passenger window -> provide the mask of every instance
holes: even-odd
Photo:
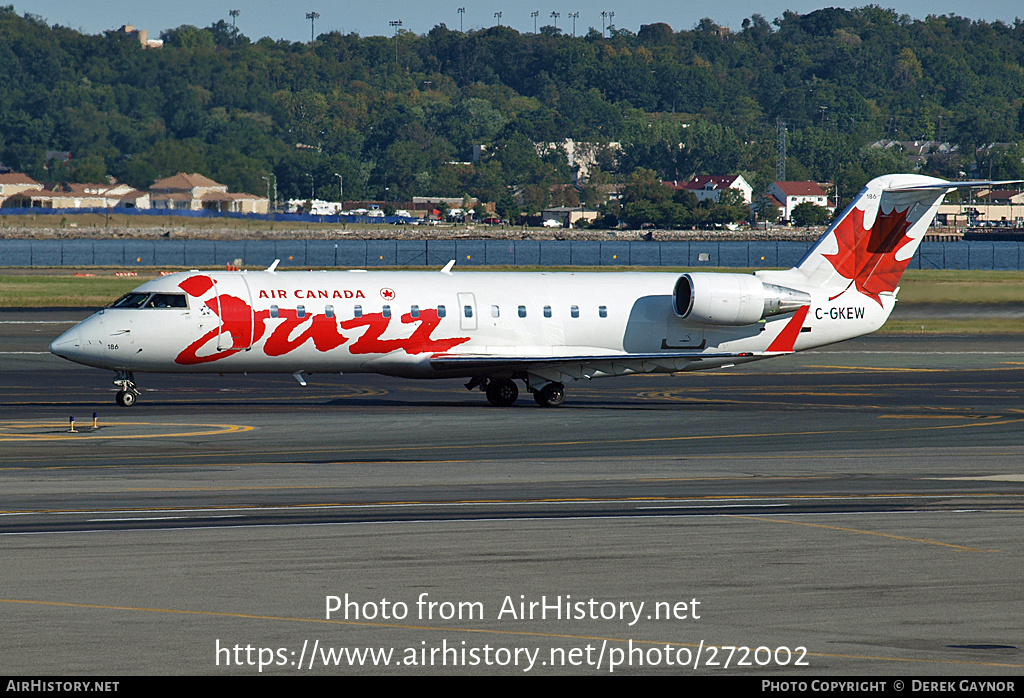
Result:
[[[418,318],[420,314],[420,311],[418,306],[417,305],[413,305],[410,309],[410,314],[412,318]]]
[[[464,307],[464,316],[467,318],[472,318],[473,316],[473,311],[472,306],[468,305],[467,305],[465,306]]]
[[[325,308],[325,316],[328,318],[334,318],[334,310],[333,305],[326,305]]]
[[[579,316],[579,310],[578,306],[574,305],[572,305],[570,309],[570,313],[572,318],[578,318]]]
[[[520,318],[524,318],[528,316],[527,315],[526,306],[522,305],[521,304],[518,308],[518,315]]]
[[[270,314],[271,318],[278,318],[279,316],[279,307],[276,305],[271,305],[270,308]]]
[[[607,316],[607,310],[606,306],[601,305],[603,306],[599,306],[599,317],[604,318],[608,317]]]
[[[443,318],[446,317],[446,309],[444,305],[439,305],[437,309],[438,315],[439,318]]]
[[[499,306],[495,305],[491,305],[491,315],[493,318],[497,318],[501,315],[500,314]]]
[[[359,318],[362,317],[362,309],[361,305],[356,305],[355,304],[353,313],[355,318]]]
[[[545,318],[551,318],[552,316],[552,311],[550,306],[544,306],[543,309],[543,314]]]
[[[382,309],[382,314],[384,318],[390,318],[391,316],[391,310],[390,305],[384,305]]]
[[[298,318],[304,318],[306,313],[305,314],[305,309],[304,305],[298,305],[296,309]]]

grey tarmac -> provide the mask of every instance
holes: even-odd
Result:
[[[76,366],[44,353],[47,342],[81,312],[0,313],[0,579],[5,673],[42,675],[401,674],[608,674],[615,656],[622,660],[613,673],[720,673],[794,677],[828,675],[1022,675],[1020,559],[1024,479],[1024,336],[867,337],[824,350],[724,370],[675,376],[618,378],[571,384],[563,407],[545,410],[522,398],[513,408],[494,408],[455,381],[417,382],[366,376],[313,375],[304,389],[289,376],[139,376],[142,399],[129,411],[113,405],[112,374]],[[330,664],[339,648],[391,648],[390,663]],[[353,602],[326,618],[328,596]],[[677,665],[699,652],[699,667]]]

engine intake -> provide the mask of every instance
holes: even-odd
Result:
[[[675,286],[673,297],[675,313],[680,317],[695,322],[711,325],[740,326],[755,323],[764,318],[795,311],[802,306],[811,304],[811,296],[805,292],[764,282],[751,274],[689,273],[681,276]]]

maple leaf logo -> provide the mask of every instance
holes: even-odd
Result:
[[[872,298],[881,306],[880,293],[894,291],[911,258],[896,260],[896,251],[910,238],[905,234],[911,225],[907,220],[908,207],[901,211],[894,209],[888,213],[879,212],[871,229],[864,228],[864,211],[854,208],[849,215],[833,230],[840,250],[834,255],[823,255],[831,263],[837,273],[851,281],[846,289],[830,299],[837,297],[854,285],[863,294]]]

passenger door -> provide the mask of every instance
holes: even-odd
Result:
[[[249,288],[244,276],[240,274],[230,274],[214,278],[216,297],[215,309],[219,319],[219,329],[217,343],[218,351],[233,349],[247,349],[252,346],[254,335],[254,316]]]

